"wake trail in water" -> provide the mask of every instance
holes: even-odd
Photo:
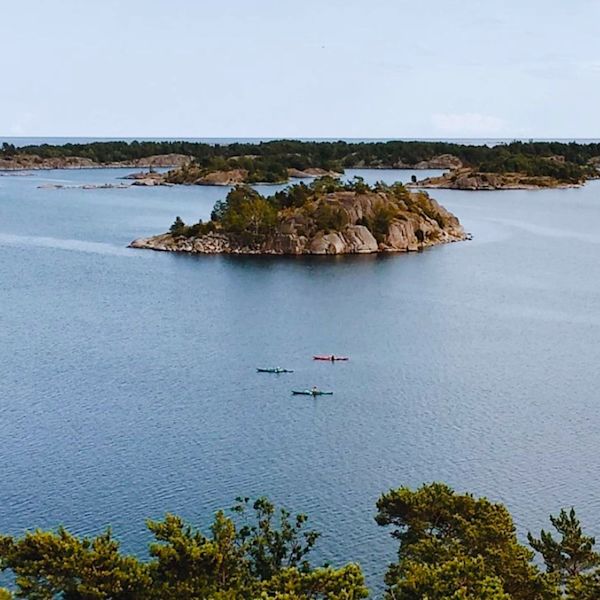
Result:
[[[0,233],[0,246],[49,248],[88,253],[106,255],[133,257],[146,257],[144,254],[135,252],[130,249],[107,243],[39,236],[26,236]]]
[[[525,221],[521,221],[499,218],[487,219],[491,222],[523,230],[538,236],[565,239],[570,239],[592,244],[600,244],[600,236],[595,234],[589,234],[533,224]]]

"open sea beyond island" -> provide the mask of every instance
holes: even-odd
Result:
[[[117,183],[127,169],[53,170],[0,176],[0,372],[2,475],[0,490],[0,532],[19,534],[26,528],[65,525],[80,534],[97,533],[110,524],[126,551],[144,553],[149,537],[143,520],[171,511],[205,527],[217,508],[231,506],[238,495],[268,495],[277,503],[308,514],[314,527],[323,533],[314,558],[338,564],[360,561],[372,590],[381,589],[386,564],[394,560],[397,543],[374,523],[375,503],[381,492],[403,484],[414,486],[436,480],[507,504],[521,535],[547,525],[547,515],[573,503],[589,534],[600,535],[600,412],[597,408],[600,355],[600,180],[576,189],[485,192],[434,190],[430,194],[459,218],[474,239],[413,254],[328,257],[249,257],[173,255],[125,248],[133,239],[165,232],[178,214],[189,223],[208,218],[215,200],[225,198],[226,188],[193,186],[114,189],[37,189],[42,184]],[[362,175],[367,182],[409,180],[413,171],[348,170],[346,176]],[[289,393],[315,385],[335,395],[314,399]],[[349,363],[316,363],[311,356],[329,353],[351,356]],[[294,369],[289,375],[256,374],[256,366]],[[283,186],[256,186],[264,194]],[[419,178],[438,173],[419,171]]]

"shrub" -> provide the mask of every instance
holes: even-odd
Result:
[[[342,230],[348,223],[348,218],[345,211],[339,207],[332,205],[332,203],[326,201],[322,201],[318,205],[314,216],[316,225],[318,230],[328,231],[333,230]]]
[[[174,221],[169,230],[169,231],[173,236],[177,236],[186,235],[188,228],[180,216],[177,216]]]

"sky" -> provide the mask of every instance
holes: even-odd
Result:
[[[205,137],[461,138],[468,137],[549,138],[600,138],[600,0],[141,0],[0,0],[0,136]]]

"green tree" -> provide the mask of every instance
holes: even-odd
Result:
[[[551,581],[530,562],[534,554],[518,543],[512,518],[504,506],[492,503],[485,498],[476,499],[471,494],[457,494],[445,484],[435,483],[423,486],[415,491],[405,487],[390,491],[378,500],[376,522],[383,526],[395,526],[392,536],[399,540],[398,561],[389,567],[385,580],[388,587],[388,598],[413,598],[417,596],[402,595],[407,578],[419,565],[428,568],[428,578],[436,574],[444,577],[436,585],[458,594],[465,585],[460,572],[447,563],[458,560],[468,561],[468,570],[473,580],[487,581],[496,594],[502,592],[515,600],[540,600],[556,597],[556,590]],[[447,578],[454,572],[460,574],[453,580]],[[431,593],[435,592],[435,578],[431,582]]]
[[[568,579],[565,590],[565,600],[598,600],[600,597],[600,575],[597,571],[596,573],[586,574],[581,574]]]
[[[314,212],[314,216],[315,224],[318,230],[329,231],[331,230],[338,231],[344,228],[348,223],[348,219],[346,213],[341,207],[334,203],[330,202],[326,199],[322,199],[318,204]]]
[[[186,230],[186,226],[184,222],[179,215],[177,216],[174,221],[169,230],[172,235],[176,236],[183,235]]]
[[[334,569],[330,567],[320,567],[305,573],[293,568],[285,568],[280,571],[272,578],[263,582],[261,588],[262,592],[261,599],[295,600],[358,600],[369,596],[368,591],[365,587],[363,575],[359,566],[355,564],[350,564],[338,569]]]
[[[2,145],[2,151],[1,149],[2,154],[6,157],[10,157],[14,156],[17,152],[15,146],[11,143],[3,142]]]
[[[391,597],[400,600],[512,600],[504,590],[501,578],[491,575],[489,571],[481,557],[474,558],[462,556],[439,563],[432,564],[409,560],[405,563],[403,578],[396,580]]]
[[[369,185],[365,183],[364,178],[360,176],[354,176],[350,184],[353,190],[357,193],[364,193],[370,191]]]
[[[338,569],[327,567],[311,568],[306,557],[319,535],[305,530],[306,518],[303,514],[293,517],[285,510],[278,511],[266,498],[260,498],[252,506],[252,513],[247,500],[240,500],[234,509],[234,516],[244,522],[238,527],[235,519],[220,511],[216,514],[208,536],[185,522],[179,517],[167,514],[163,520],[147,522],[155,540],[150,545],[150,560],[145,562],[120,553],[119,546],[109,531],[94,538],[77,538],[61,527],[55,532],[33,531],[20,538],[0,535],[0,569],[14,573],[18,597],[34,600],[168,600],[254,600],[258,599],[301,600],[356,600],[367,597],[363,574],[357,565],[350,564]]]
[[[147,565],[140,563],[136,558],[120,555],[118,542],[113,539],[110,531],[93,538],[77,538],[64,529],[60,527],[57,532],[46,532],[38,530],[28,533],[22,539],[15,539],[9,536],[0,536],[0,569],[5,570],[10,569],[16,576],[17,597],[39,600],[51,600],[59,596],[67,600],[97,600],[109,598],[116,600],[142,600],[148,597],[151,584]]]
[[[381,202],[373,208],[373,212],[371,217],[367,219],[367,226],[378,242],[382,242],[389,232],[389,229],[392,221],[398,212],[397,208],[393,203],[387,202]]]
[[[236,234],[249,234],[256,237],[266,234],[274,228],[277,220],[277,210],[273,203],[251,188],[244,186],[237,186],[229,192],[225,200],[216,203],[211,215],[213,221],[219,222],[223,231]]]
[[[252,506],[254,513],[252,520],[248,520],[249,498],[238,498],[237,503],[233,510],[244,517],[247,522],[239,529],[238,536],[244,550],[250,558],[251,569],[252,575],[262,580],[268,579],[283,568],[294,568],[299,567],[305,573],[310,571],[310,565],[306,558],[313,548],[319,536],[316,531],[302,531],[308,516],[299,513],[292,521],[291,514],[286,510],[281,508],[277,516],[275,506],[266,498],[262,497],[256,500]]]
[[[548,572],[558,574],[562,584],[566,583],[571,578],[576,577],[590,570],[600,566],[600,554],[594,550],[595,541],[594,537],[584,535],[581,524],[573,508],[568,512],[562,509],[558,516],[550,516],[550,522],[561,538],[556,540],[551,533],[544,530],[540,531],[540,538],[536,538],[528,532],[528,540],[532,548],[542,555]]]
[[[167,515],[163,521],[148,521],[148,527],[154,535],[156,541],[150,545],[150,554],[155,559],[150,565],[154,591],[156,596],[165,600],[176,600],[180,598],[208,598],[217,593],[242,589],[250,591],[256,588],[250,577],[247,563],[237,542],[235,526],[220,510],[216,515],[211,528],[211,538],[207,537],[175,515]]]

